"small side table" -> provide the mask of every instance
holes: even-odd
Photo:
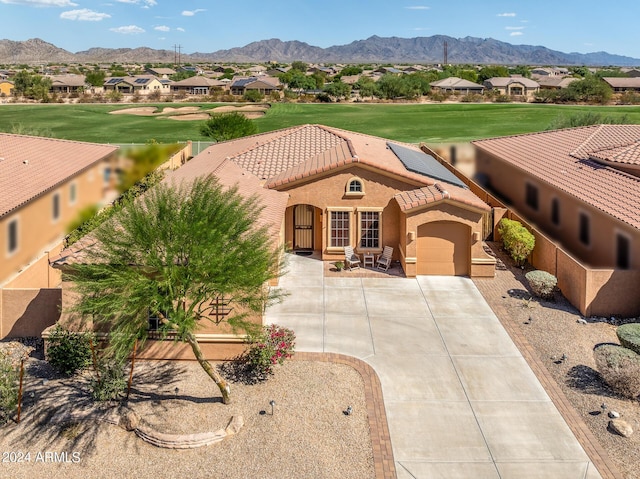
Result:
[[[369,267],[373,268],[374,266],[374,261],[375,257],[374,254],[370,253],[364,253],[363,255],[363,259],[364,267]]]

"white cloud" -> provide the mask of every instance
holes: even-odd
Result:
[[[518,26],[514,27],[512,26],[508,26],[504,28],[507,30],[512,30],[516,31],[525,29],[525,27],[523,26]]]
[[[407,6],[409,7],[405,7],[405,9],[414,10],[428,10],[432,7],[426,6]]]
[[[496,16],[500,17],[515,17],[516,15],[516,13],[501,13]]]
[[[186,31],[185,29],[181,27],[177,27],[176,30],[180,32],[184,32]]]
[[[0,0],[0,3],[7,4],[12,4],[29,6],[42,7],[73,7],[79,5],[68,0]]]
[[[182,13],[183,16],[193,16],[197,14],[198,13],[206,11],[205,9],[196,9],[191,11],[189,10],[184,10]]]
[[[519,36],[523,35],[523,32],[519,31],[514,31],[510,33],[510,36]]]
[[[147,8],[158,5],[156,0],[115,0],[120,3],[133,4],[142,4],[143,8]]]
[[[123,26],[115,28],[111,28],[110,31],[112,31],[116,33],[127,34],[136,34],[145,33],[145,30],[135,25],[131,25],[127,26]]]
[[[154,27],[154,30],[159,31],[166,32],[170,31],[170,27],[163,25],[158,26]]]
[[[107,18],[111,18],[111,15],[104,13],[95,12],[95,11],[87,9],[78,9],[64,12],[60,14],[60,18],[69,20],[86,21],[100,21]]]

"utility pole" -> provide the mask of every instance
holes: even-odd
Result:
[[[448,45],[447,41],[444,41],[444,51],[443,66],[447,65],[448,63]]]
[[[178,69],[180,67],[181,57],[180,59],[181,49],[181,45],[175,45],[174,43],[174,65],[178,65],[177,66]],[[177,55],[177,60],[176,58]]]

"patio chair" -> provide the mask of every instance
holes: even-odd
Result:
[[[353,247],[349,246],[344,247],[345,255],[345,266],[350,270],[354,268],[354,267],[359,268],[361,263],[359,256],[354,252]]]
[[[385,246],[381,255],[377,255],[376,264],[379,269],[384,269],[384,271],[387,271],[392,262],[393,248],[389,246]]]

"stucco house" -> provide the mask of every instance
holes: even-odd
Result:
[[[106,188],[104,170],[109,168],[118,148],[114,146],[0,133],[0,258],[0,339],[9,336],[35,336],[52,317],[58,314],[58,302],[42,303],[53,294],[46,289],[59,287],[60,275],[49,268],[49,257],[58,253],[69,222],[75,219],[80,211],[103,200]]]
[[[547,265],[544,269],[558,276],[560,287],[578,299],[576,306],[585,314],[640,315],[640,298],[637,293],[640,283],[640,211],[638,207],[640,195],[640,125],[596,125],[583,127],[475,141],[478,179],[515,211],[560,246],[565,253],[548,254],[541,250],[537,252],[539,263]]]
[[[143,95],[148,95],[154,92],[158,91],[162,94],[170,93],[171,89],[171,80],[166,80],[162,81],[151,75],[136,75],[138,76],[118,77],[109,77],[104,80],[103,87],[105,92],[114,91],[118,91],[124,94],[130,94],[137,93]]]
[[[530,99],[534,97],[535,93],[539,91],[540,87],[539,83],[526,77],[518,76],[514,76],[512,77],[495,77],[488,79],[483,82],[484,86],[488,89],[495,90],[504,95],[511,96],[522,97],[526,99]]]
[[[224,158],[235,163],[245,172],[258,178],[265,188],[285,193],[288,197],[283,226],[284,242],[292,250],[315,251],[323,260],[339,260],[344,258],[344,246],[353,246],[358,254],[380,254],[385,246],[394,247],[394,258],[400,262],[407,276],[419,274],[440,274],[482,276],[494,276],[493,258],[486,257],[482,245],[482,224],[489,207],[467,189],[464,184],[418,147],[363,134],[317,125],[305,125],[212,145],[201,154],[212,160]]]
[[[225,186],[238,185],[241,195],[256,195],[264,208],[257,224],[268,226],[274,242],[295,252],[314,253],[319,260],[344,260],[344,246],[353,246],[357,254],[380,254],[385,246],[394,247],[393,259],[398,262],[409,277],[421,274],[483,276],[494,277],[495,259],[485,253],[483,246],[483,225],[491,209],[432,156],[416,146],[320,125],[304,125],[215,144],[205,150],[170,175],[165,181],[188,181],[199,176],[213,174]],[[242,337],[225,328],[224,324],[207,324],[197,334],[208,358],[231,357],[242,349]],[[192,357],[188,348],[170,348],[157,341],[140,354],[144,357]],[[63,252],[53,260],[54,267],[63,269],[82,259],[82,243]],[[233,304],[220,304],[221,314]],[[263,318],[252,318],[258,323]]]
[[[83,91],[86,83],[84,75],[67,74],[69,75],[52,75],[47,78],[50,78],[52,83],[51,88],[51,93],[60,93],[64,94],[69,93],[75,93]]]
[[[615,92],[635,91],[636,92],[640,91],[640,77],[631,77],[627,78],[623,77],[603,77],[602,80],[610,86],[613,90]]]
[[[183,92],[190,95],[208,95],[215,89],[223,89],[228,85],[224,82],[203,76],[195,76],[171,83],[171,91],[174,93],[178,93]]]
[[[0,80],[0,97],[7,97],[11,96],[14,88],[14,83],[10,81],[6,80]]]
[[[257,91],[264,95],[270,95],[273,91],[278,91],[282,89],[279,79],[274,77],[269,77],[265,75],[260,77],[235,77],[229,86],[231,94],[236,95],[243,95],[248,91]]]
[[[485,88],[484,86],[470,81],[456,77],[450,77],[429,83],[433,90],[445,93],[470,94],[482,94]]]

